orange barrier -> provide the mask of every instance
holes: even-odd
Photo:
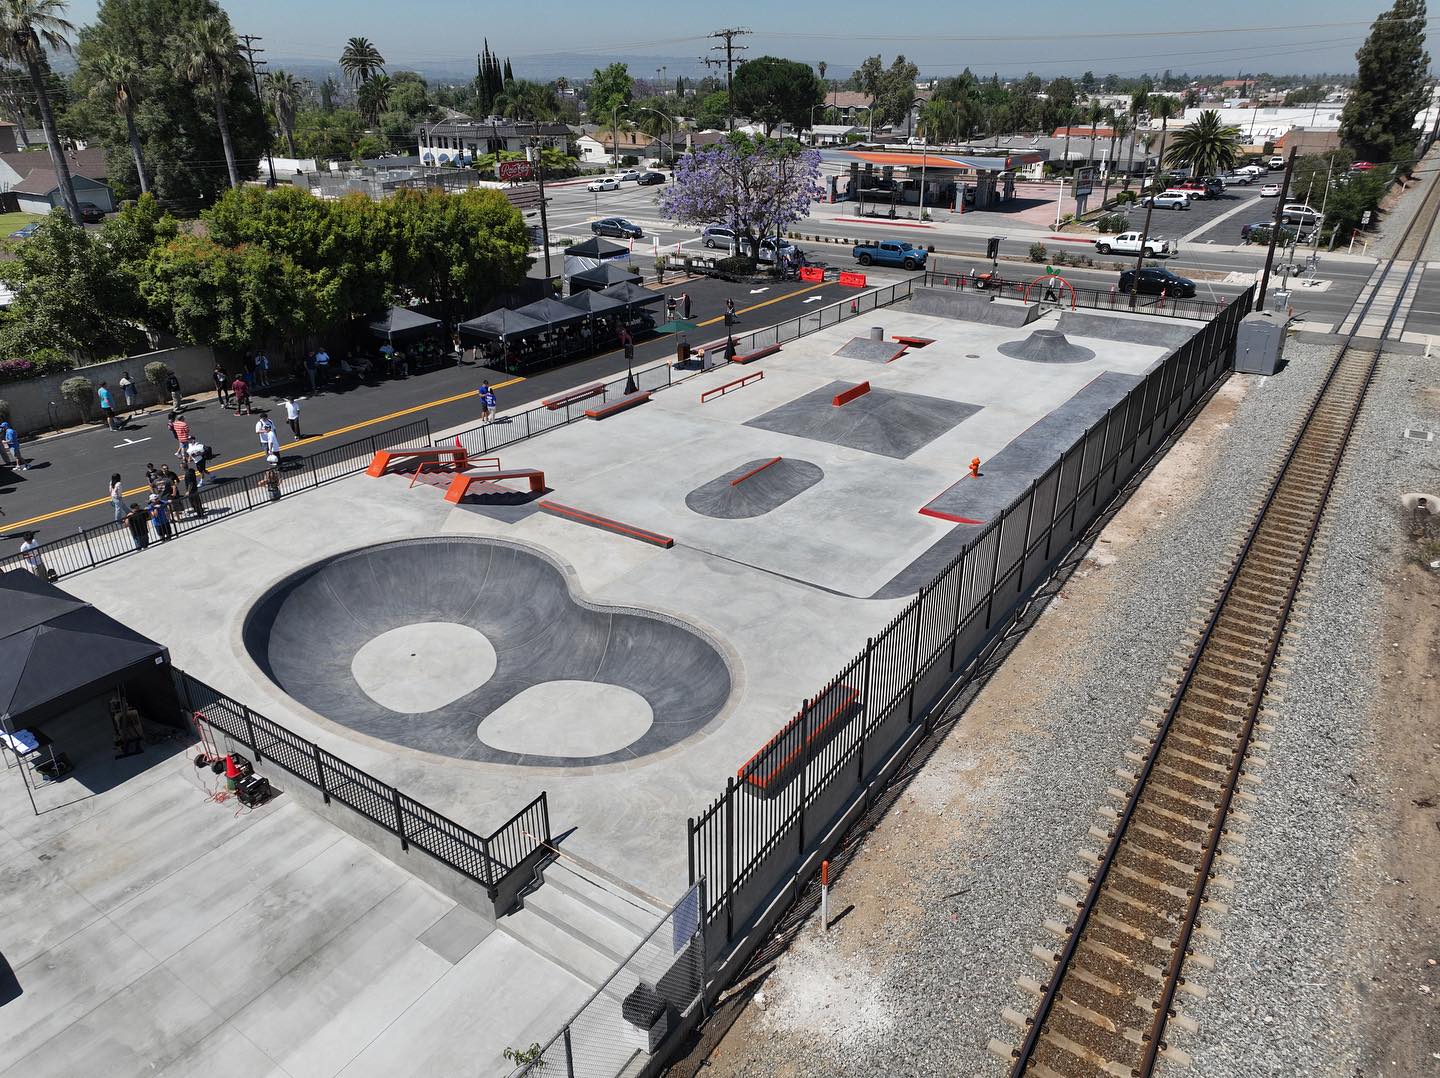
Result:
[[[569,404],[595,396],[599,395],[604,392],[605,384],[601,382],[570,390],[554,397],[542,400],[542,405],[549,410],[556,410]]]
[[[738,477],[730,482],[731,487],[735,486],[749,478],[781,461],[782,457],[778,456],[771,459]]]
[[[866,278],[865,274],[851,271],[841,271],[838,280],[840,285],[847,287],[857,287],[861,288],[866,287]]]
[[[807,737],[774,766],[762,773],[755,768],[756,762],[786,736],[798,721],[804,718],[804,710],[763,748],[743,764],[737,772],[737,779],[764,791],[790,768],[812,743],[858,701],[860,694],[857,689],[849,689],[834,708],[816,722],[813,729]]]
[[[740,378],[701,393],[699,399],[700,403],[705,403],[711,396],[724,395],[728,389],[740,387],[754,380],[764,379],[764,370],[748,373]]]
[[[502,470],[474,474],[460,474],[455,476],[444,495],[445,500],[456,504],[460,503],[469,490],[472,484],[509,479],[525,478],[529,480],[530,492],[536,494],[545,493],[545,476],[543,471],[531,469]]]
[[[366,471],[367,475],[374,477],[382,476],[392,463],[402,458],[433,462],[442,460],[446,455],[450,456],[457,469],[467,467],[469,462],[468,451],[462,446],[439,446],[435,447],[405,448],[377,451]]]
[[[781,351],[781,345],[776,343],[743,355],[732,356],[730,362],[740,364],[746,364]]]
[[[651,391],[644,391],[624,396],[600,407],[586,410],[583,415],[592,419],[602,419],[650,400]]]
[[[836,395],[832,400],[832,405],[837,407],[845,405],[870,391],[870,383],[866,381],[858,384]]]
[[[673,538],[637,528],[565,505],[546,500],[538,503],[539,508],[558,516],[664,548],[671,548],[674,544]]]
[[[824,268],[820,266],[804,266],[799,268],[798,274],[799,280],[810,282],[823,282],[824,278]]]

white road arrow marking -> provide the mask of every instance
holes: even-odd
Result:
[[[754,295],[758,294],[763,293],[769,290],[768,286],[750,290],[749,294]]]
[[[823,295],[814,295],[816,296],[807,297],[803,302],[806,304],[813,302],[821,301],[824,299]]]

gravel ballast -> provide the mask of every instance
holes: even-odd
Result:
[[[806,924],[804,944],[787,951],[712,1059],[708,1073],[748,1075],[1000,1074],[1001,1066],[985,1050],[991,1036],[1015,1044],[1018,1032],[1001,1020],[1001,1008],[1032,1012],[1035,1000],[1015,986],[1021,976],[1043,982],[1050,970],[1029,952],[1058,946],[1043,924],[1070,916],[1056,904],[1056,893],[1082,894],[1065,873],[1085,867],[1077,852],[1100,844],[1088,835],[1119,767],[1202,599],[1226,565],[1226,552],[1251,518],[1264,482],[1337,349],[1290,341],[1285,370],[1277,377],[1233,376],[1189,432],[1100,537],[1082,565],[912,782],[831,891],[831,914],[853,907],[827,936]],[[1258,953],[1256,978],[1276,966],[1332,901],[1323,888],[1311,888],[1289,915],[1307,923],[1274,936],[1272,950]],[[1251,1049],[1240,1044],[1207,1074],[1294,1073],[1239,1065]],[[1297,843],[1282,836],[1267,851],[1278,879]],[[1220,924],[1225,945],[1245,952],[1252,929]],[[1328,1034],[1301,1032],[1316,1051],[1345,1034],[1341,1027]],[[1261,993],[1252,982],[1232,997],[1239,1008]],[[1202,979],[1225,981],[1238,956]],[[1197,1055],[1211,1053],[1204,1026],[1194,1041]],[[1332,838],[1342,847],[1355,836],[1337,823]],[[1331,691],[1331,707],[1355,706],[1344,693]],[[1266,1032],[1251,1025],[1237,1035],[1259,1041]],[[1333,947],[1317,964],[1341,962]],[[1224,1005],[1218,990],[1206,1011]],[[1361,440],[1390,433],[1366,429]],[[1256,832],[1252,849],[1269,839]]]

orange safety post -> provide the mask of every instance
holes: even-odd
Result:
[[[832,405],[837,407],[845,405],[870,391],[870,383],[866,381],[858,384],[834,396],[832,400]]]
[[[969,467],[969,475],[976,478],[980,477],[980,471],[981,459],[977,456],[971,459]]]

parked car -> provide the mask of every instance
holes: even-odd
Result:
[[[1210,176],[1202,180],[1210,197],[1215,198],[1223,195],[1225,188],[1225,182],[1218,176]]]
[[[1226,186],[1247,186],[1251,184],[1253,180],[1253,175],[1248,171],[1238,170],[1229,174],[1222,178],[1223,181]]]
[[[1167,191],[1159,194],[1147,196],[1140,201],[1142,205],[1175,210],[1189,210],[1191,199],[1189,193],[1181,191]]]
[[[103,223],[105,216],[104,211],[92,203],[80,203],[79,208],[82,222],[87,223]]]
[[[1269,170],[1274,171],[1285,169],[1285,159],[1282,155],[1276,154],[1270,157],[1268,163]]]
[[[775,241],[772,237],[760,241],[757,259],[760,263],[773,263],[775,259]],[[801,254],[794,244],[788,240],[781,240],[780,247],[782,257],[789,259],[801,258]]]
[[[593,181],[588,185],[587,190],[591,192],[607,191],[618,189],[619,181],[616,177],[610,176],[604,176]]]
[[[1247,224],[1242,226],[1240,235],[1243,243],[1258,242],[1261,235],[1268,244],[1268,230],[1273,227],[1273,222],[1268,221]],[[1295,230],[1281,227],[1277,240],[1277,244],[1282,246],[1289,243],[1294,236]]]
[[[1281,188],[1279,184],[1271,184],[1263,185],[1259,192],[1259,197],[1279,197]]]
[[[592,234],[615,236],[621,238],[637,239],[643,237],[643,230],[637,225],[621,217],[610,217],[595,221],[591,225]]]
[[[621,173],[618,178],[621,182],[638,181],[642,173],[639,170],[627,170]]]
[[[1244,174],[1248,175],[1253,179],[1262,175],[1266,172],[1265,168],[1257,164],[1251,164],[1238,167],[1235,171],[1238,174]]]
[[[664,184],[666,180],[665,174],[655,171],[645,171],[638,177],[637,184],[643,186]]]
[[[727,226],[711,225],[704,228],[701,233],[702,245],[707,248],[721,248],[732,249],[736,240],[736,232]]]
[[[1174,190],[1189,192],[1193,192],[1198,198],[1207,198],[1214,197],[1206,181],[1200,180],[1188,180],[1179,184]]]
[[[1141,253],[1142,231],[1130,231],[1111,236],[1102,236],[1095,241],[1095,248],[1098,254],[1118,253],[1136,255]],[[1147,258],[1174,255],[1176,248],[1170,240],[1149,235],[1144,241],[1144,253]]]
[[[1118,286],[1121,293],[1128,294],[1133,290],[1140,294],[1151,294],[1158,295],[1163,293],[1169,297],[1188,298],[1196,296],[1196,286],[1194,281],[1180,276],[1166,269],[1155,267],[1144,267],[1139,272],[1138,284],[1135,270],[1127,270],[1121,273]]]
[[[1322,220],[1322,215],[1317,211],[1303,203],[1286,203],[1282,209],[1281,214],[1281,223],[1286,224],[1292,224],[1304,227],[1318,227]]]
[[[40,224],[38,221],[33,221],[10,233],[8,238],[17,239],[25,239],[33,236],[38,229]]]
[[[1352,172],[1366,172],[1374,169],[1375,165],[1371,162],[1362,160],[1352,163],[1348,169]]]
[[[924,249],[915,247],[908,242],[895,240],[882,240],[858,244],[852,250],[852,254],[863,267],[873,264],[902,267],[907,270],[922,269],[926,265],[927,253]]]

